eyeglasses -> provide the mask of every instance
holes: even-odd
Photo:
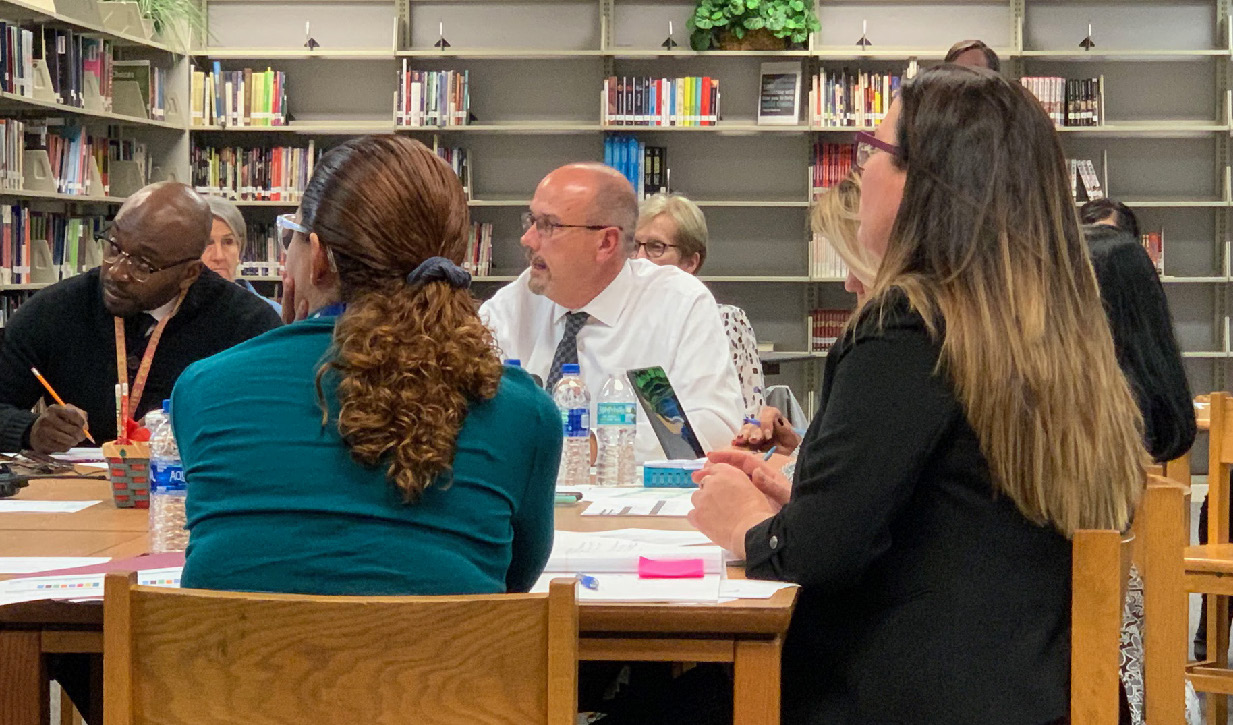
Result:
[[[901,157],[901,148],[897,145],[883,141],[866,132],[858,132],[855,134],[856,150],[855,168],[858,172],[863,171],[869,161],[877,152],[882,151],[888,153],[897,158]]]
[[[127,262],[129,267],[129,275],[135,282],[144,283],[153,275],[201,258],[198,256],[190,257],[162,266],[155,266],[144,258],[130,254],[122,249],[109,232],[96,237],[96,241],[102,245],[102,260],[113,267],[117,267],[122,263]]]
[[[288,251],[293,237],[296,232],[306,235],[311,234],[308,228],[294,220],[294,215],[290,214],[281,214],[276,219],[276,226],[280,230],[279,239],[284,252]]]
[[[610,224],[604,225],[563,224],[550,221],[547,217],[535,215],[530,211],[522,213],[521,217],[523,233],[527,232],[534,226],[539,236],[545,238],[550,237],[557,228],[573,228],[593,230],[601,230],[611,228],[623,229],[619,226]]]
[[[639,249],[645,250],[646,257],[650,259],[657,259],[663,256],[669,248],[677,248],[679,245],[665,243],[660,241],[650,241],[646,242],[635,242],[635,256]]]

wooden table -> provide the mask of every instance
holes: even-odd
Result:
[[[718,604],[584,603],[579,607],[580,659],[599,661],[731,662],[735,669],[734,722],[741,725],[778,725],[780,718],[780,656],[798,590],[789,587],[766,599],[748,599]],[[56,653],[102,654],[102,606],[99,602],[79,603],[43,601],[0,606],[0,725],[44,725],[48,719],[45,656]],[[16,497],[33,500],[104,500],[100,504],[72,514],[0,514],[0,556],[107,556],[115,558],[135,556],[148,551],[147,511],[116,509],[110,500],[106,482],[57,479],[33,483]],[[556,509],[556,527],[561,530],[590,531],[626,528],[689,529],[685,519],[662,517],[581,517],[585,504]],[[730,570],[730,576],[742,576],[741,570]]]

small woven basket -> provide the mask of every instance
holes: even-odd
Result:
[[[102,445],[102,451],[108,465],[107,472],[112,487],[113,499],[118,508],[149,508],[149,473],[150,451],[148,443],[138,442],[127,444],[118,444],[113,441]]]

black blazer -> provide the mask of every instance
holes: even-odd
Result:
[[[803,586],[782,657],[784,724],[1039,725],[1065,717],[1068,708],[1071,545],[1058,531],[1029,523],[1008,498],[995,496],[979,443],[947,381],[934,370],[941,349],[927,334],[922,320],[901,300],[889,310],[881,331],[867,318],[854,336],[843,337],[828,355],[820,410],[803,439],[790,504],[747,534],[747,572],[751,577],[792,581]]]

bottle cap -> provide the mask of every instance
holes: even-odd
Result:
[[[504,365],[517,368],[521,368],[521,363],[520,359],[511,359],[513,358],[504,360]]]
[[[573,375],[575,376],[580,375],[580,366],[577,364],[562,364],[562,375]]]
[[[162,404],[162,410],[164,414],[170,415],[171,402],[169,399],[165,399]]]

